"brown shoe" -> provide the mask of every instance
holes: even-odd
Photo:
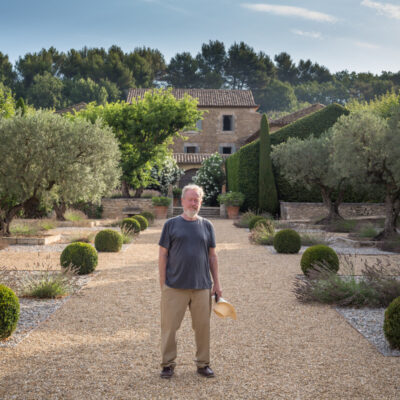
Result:
[[[174,368],[170,366],[166,366],[168,367],[163,367],[163,369],[160,374],[160,377],[164,379],[169,379],[173,376],[174,372]]]
[[[214,373],[210,367],[208,366],[206,366],[202,368],[198,367],[197,369],[197,373],[203,376],[208,378],[212,378],[215,377]]]

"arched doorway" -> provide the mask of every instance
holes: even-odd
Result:
[[[196,174],[198,170],[197,168],[193,168],[193,169],[186,170],[184,175],[181,178],[179,182],[179,187],[182,188],[187,185],[194,182],[192,180]]]

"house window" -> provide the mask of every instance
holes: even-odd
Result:
[[[196,123],[196,129],[200,131],[202,130],[202,120],[198,120]]]
[[[233,131],[233,115],[223,115],[223,131]]]
[[[196,145],[185,145],[184,148],[184,153],[198,153],[199,151],[199,147]]]
[[[233,144],[220,144],[219,147],[219,153],[222,154],[233,154],[235,151],[235,145]]]

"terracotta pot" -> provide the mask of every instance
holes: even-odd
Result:
[[[239,214],[239,206],[227,206],[227,210],[228,218],[231,219],[237,219]]]
[[[165,219],[167,218],[168,206],[154,206],[155,215],[157,219]]]
[[[174,207],[178,207],[180,206],[180,202],[179,200],[181,199],[177,198],[173,198],[173,205]]]

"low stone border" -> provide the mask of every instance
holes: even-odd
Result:
[[[57,242],[61,239],[61,235],[57,234],[59,235],[49,235],[41,237],[3,237],[1,238],[2,240],[10,245],[45,245]]]
[[[20,316],[17,327],[13,334],[8,339],[1,341],[0,339],[0,347],[15,347],[43,322],[46,320],[58,309],[73,295],[78,292],[90,282],[95,277],[101,272],[95,271],[89,275],[85,275],[75,276],[73,284],[75,288],[74,292],[67,296],[59,299],[43,299],[25,298],[23,297],[19,298],[20,306]],[[19,271],[25,273],[33,273],[30,271]],[[39,271],[32,271],[36,273]]]
[[[387,356],[400,357],[400,350],[392,349],[385,337],[383,328],[385,308],[359,308],[339,307],[335,307],[335,309],[340,315],[344,317],[346,321],[369,341],[382,355]]]
[[[399,253],[388,252],[374,248],[362,247],[358,248],[350,247],[340,247],[329,245],[337,254],[348,255],[394,255]],[[272,254],[282,254],[284,253],[278,253],[273,246],[263,246]],[[311,246],[301,246],[300,251],[294,255],[299,254],[303,254],[306,249]],[[283,254],[285,255],[290,255],[292,254]]]

